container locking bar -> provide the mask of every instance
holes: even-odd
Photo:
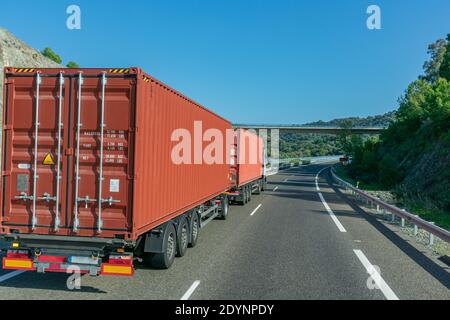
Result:
[[[18,196],[15,196],[15,199],[18,199],[26,201],[29,200],[33,200],[34,198],[33,196],[29,196],[27,193],[23,192],[20,192],[22,193]]]
[[[102,203],[108,203],[109,206],[112,206],[113,203],[120,203],[120,200],[114,200],[113,197],[108,197],[110,198],[102,199],[101,198]]]
[[[38,180],[37,170],[38,162],[38,143],[39,125],[40,127],[39,118],[39,113],[40,91],[40,86],[42,81],[40,73],[37,73],[36,78],[36,96],[35,119],[35,132],[34,143],[35,141],[34,148],[34,159],[33,180],[32,213],[32,230],[36,229],[37,222],[36,207],[37,180]]]
[[[80,133],[82,125],[81,122],[81,105],[82,93],[83,77],[81,72],[79,73],[78,88],[78,103],[77,114],[78,112],[77,119],[77,136],[76,159],[76,165],[75,172],[76,170],[75,185],[75,198],[76,200],[74,206],[74,215],[73,232],[77,232],[79,227],[78,210],[79,188],[79,182],[80,178],[79,174],[80,152]]]
[[[98,217],[97,228],[98,233],[101,233],[103,224],[102,217],[102,205],[103,201],[102,196],[102,186],[104,178],[103,175],[103,168],[104,146],[104,129],[106,125],[104,121],[105,111],[105,90],[107,82],[106,73],[107,72],[103,72],[102,77],[102,84],[101,119],[100,128],[101,132],[100,139],[100,157],[99,162],[100,160],[99,169],[99,184],[98,207]]]
[[[57,166],[56,197],[55,220],[55,231],[59,231],[60,221],[59,205],[60,191],[60,182],[62,178],[60,173],[61,169],[61,138],[63,125],[62,120],[63,93],[64,79],[63,73],[61,71],[60,76],[59,100],[58,131],[58,145]]]
[[[56,197],[52,197],[49,193],[44,193],[42,197],[38,197],[37,199],[39,200],[43,200],[47,202],[53,201],[57,201],[57,198]]]
[[[98,201],[95,199],[91,199],[87,194],[87,196],[83,198],[79,198],[78,197],[77,202],[83,202],[85,203],[85,207],[86,209],[88,208],[88,204],[91,202],[94,203]]]

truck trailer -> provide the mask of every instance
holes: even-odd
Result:
[[[230,200],[246,204],[251,198],[251,193],[260,193],[266,185],[264,151],[261,139],[251,132],[237,130],[233,145],[223,144],[217,152],[230,156],[230,161],[179,163],[173,160],[174,132],[196,132],[196,123],[200,122],[203,131],[212,130],[225,136],[233,129],[231,123],[153,77],[138,68],[73,69],[57,68],[22,68],[6,67],[5,71],[3,120],[0,235],[7,244],[2,264],[4,269],[44,272],[78,272],[94,276],[103,275],[131,276],[134,272],[134,261],[138,260],[154,268],[170,268],[176,256],[183,257],[188,248],[196,245],[201,228],[214,219],[227,219]],[[258,152],[256,162],[242,163],[240,155],[245,152]],[[257,148],[246,147],[246,140],[251,138],[259,143]],[[200,141],[201,150],[208,145],[208,141]],[[196,154],[189,154],[189,158],[196,158]]]

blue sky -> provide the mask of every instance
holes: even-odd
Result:
[[[309,1],[221,0],[147,1],[22,0],[3,2],[0,14],[0,24],[33,47],[40,49],[49,46],[62,56],[65,61],[74,60],[84,67],[108,67],[139,66],[157,78],[232,121],[242,123],[301,123],[338,117],[374,115],[397,109],[397,100],[408,84],[421,73],[428,44],[450,33],[450,1],[446,0],[373,0]],[[71,3],[81,7],[81,30],[67,30],[66,25],[66,9]],[[371,4],[379,5],[382,11],[382,30],[368,30],[366,9]]]

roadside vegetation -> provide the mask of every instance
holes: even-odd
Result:
[[[288,158],[311,157],[338,155],[345,153],[341,139],[335,135],[323,134],[314,134],[296,133],[280,132],[280,152],[281,158]],[[387,127],[395,117],[395,112],[390,112],[383,115],[371,116],[363,118],[356,117],[337,119],[325,122],[326,121],[319,121],[302,125],[299,126],[320,127],[341,127],[344,125],[359,127]]]
[[[354,181],[359,181],[362,187],[392,191],[408,209],[437,224],[450,229],[450,33],[446,40],[439,40],[429,46],[428,51],[431,59],[424,64],[424,74],[408,86],[404,93],[399,100],[399,108],[393,121],[380,137],[367,139],[344,132],[340,137],[343,150],[352,157],[352,163],[339,173]],[[340,125],[345,128],[353,124],[349,122]]]
[[[49,49],[48,47],[41,51],[41,53],[42,55],[55,62],[59,64],[62,64],[63,61],[61,57],[55,52],[50,48]],[[69,61],[66,66],[68,68],[78,68],[80,67],[77,63],[73,61]]]

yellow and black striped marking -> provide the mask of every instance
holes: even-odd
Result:
[[[111,69],[110,68],[109,73],[122,74],[128,74],[130,71],[130,69]]]
[[[150,78],[146,77],[148,76],[143,76],[143,78],[144,82],[150,83],[148,82],[150,82]]]
[[[36,70],[32,68],[16,68],[13,70],[17,73],[32,73]]]

